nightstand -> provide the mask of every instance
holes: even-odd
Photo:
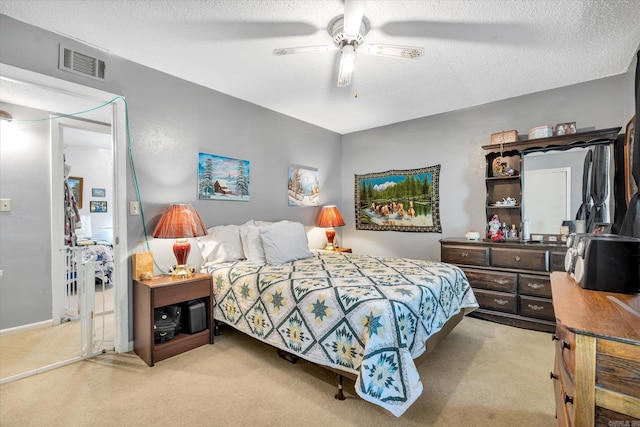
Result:
[[[351,248],[339,247],[334,249],[335,252],[341,252],[352,253],[352,249]]]
[[[158,276],[148,280],[133,280],[133,314],[134,352],[151,367],[157,362],[208,343],[214,344],[214,335],[212,305],[213,298],[212,277],[206,274],[198,273],[189,278],[173,278],[169,276]],[[205,301],[207,316],[207,329],[193,334],[182,333],[163,343],[154,343],[154,308],[185,302],[194,299],[201,299]]]

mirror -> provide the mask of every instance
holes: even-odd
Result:
[[[582,203],[583,189],[583,174],[585,158],[589,152],[593,153],[596,145],[566,149],[565,147],[541,151],[524,152],[523,160],[522,181],[523,187],[522,192],[523,219],[531,220],[531,234],[560,234],[560,227],[563,220],[574,220]],[[613,163],[613,144],[607,144],[605,152],[607,153],[608,172],[606,182],[607,196],[604,202],[605,208],[603,215],[603,222],[612,223],[614,205],[613,200],[613,174],[615,169]]]

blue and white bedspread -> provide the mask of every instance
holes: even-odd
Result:
[[[79,238],[76,245],[83,247],[82,262],[95,261],[95,271],[96,277],[110,282],[114,266],[114,260],[113,245],[109,242],[101,239],[89,238]]]
[[[418,398],[423,388],[413,359],[425,352],[425,340],[441,329],[447,320],[463,310],[468,312],[479,307],[466,276],[458,267],[446,263],[330,252],[316,252],[313,257],[280,265],[256,265],[243,261],[212,265],[207,270],[213,277],[215,303],[214,318],[271,345],[316,363],[357,374],[356,391],[363,399],[381,406],[399,417]]]

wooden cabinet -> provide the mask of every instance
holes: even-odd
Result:
[[[563,256],[567,249],[563,243],[554,244],[511,242],[470,241],[463,239],[442,239],[441,244],[441,261],[460,266],[469,280],[481,308],[470,314],[480,318],[519,327],[550,332],[555,331],[554,315],[549,273],[554,270],[564,270],[564,263],[550,262],[555,257]]]
[[[556,355],[554,369],[551,373],[556,400],[556,412],[559,426],[631,426],[640,425],[640,295],[617,294],[583,289],[565,273],[557,272],[550,275],[557,327],[554,338]]]
[[[193,277],[185,279],[168,276],[160,276],[147,280],[133,280],[133,310],[134,350],[150,367],[157,362],[208,343],[213,345],[214,335],[212,306],[213,298],[212,277],[206,274],[196,273]],[[154,308],[185,302],[194,299],[201,299],[205,301],[207,321],[207,329],[193,334],[182,333],[163,343],[154,343]]]
[[[505,223],[510,228],[514,224],[520,235],[522,231],[523,210],[522,189],[522,182],[523,156],[525,152],[542,149],[557,149],[563,146],[579,147],[599,143],[608,143],[616,140],[621,127],[576,133],[574,134],[527,140],[509,143],[486,145],[482,147],[485,151],[486,169],[485,173],[486,193],[486,224],[490,221],[493,215],[498,215],[501,223]],[[515,206],[496,206],[496,202],[510,197],[516,200]],[[502,175],[496,171],[502,162],[506,169],[513,169],[512,175]],[[558,235],[560,226],[558,223]]]

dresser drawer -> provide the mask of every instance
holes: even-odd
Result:
[[[444,245],[441,248],[441,261],[447,263],[484,266],[488,266],[489,254],[489,247],[456,246]]]
[[[565,271],[565,262],[566,250],[558,251],[560,250],[554,250],[550,252],[550,271]]]
[[[520,315],[553,321],[555,318],[551,299],[520,295]]]
[[[548,271],[548,255],[547,251],[537,250],[527,250],[508,248],[491,248],[491,260],[490,265],[496,267],[519,269],[523,270],[544,271]]]
[[[515,314],[517,311],[517,304],[516,295],[502,292],[493,291],[477,289],[474,289],[474,293],[481,308],[511,313]]]
[[[560,356],[563,363],[566,368],[571,375],[575,375],[575,334],[565,328],[556,321],[556,332],[553,337],[556,343],[556,351]]]
[[[518,289],[520,294],[540,297],[551,298],[551,286],[549,276],[543,276],[524,274],[520,274],[519,277]]]
[[[469,281],[472,287],[514,293],[516,292],[517,274],[515,273],[463,268],[463,270]]]

